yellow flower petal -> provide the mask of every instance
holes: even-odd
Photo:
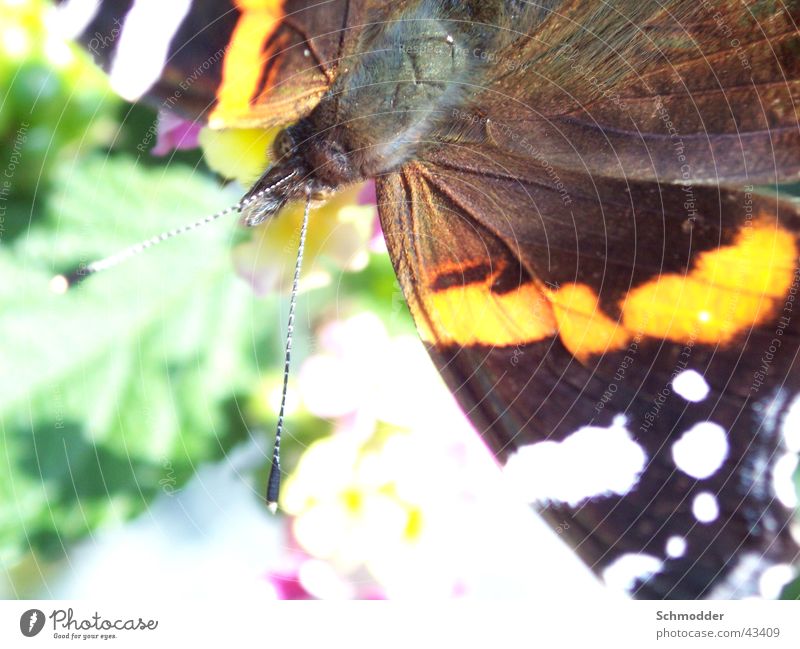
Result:
[[[210,168],[226,178],[238,180],[242,185],[249,187],[261,176],[269,164],[270,146],[280,129],[238,129],[216,130],[206,127],[200,131],[198,139],[206,161]]]

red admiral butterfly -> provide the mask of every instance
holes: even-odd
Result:
[[[217,129],[281,126],[272,163],[248,195],[247,222],[274,218],[284,204],[368,178],[376,180],[380,215],[391,257],[419,330],[453,392],[506,471],[548,520],[570,524],[563,536],[599,576],[641,598],[775,596],[792,575],[798,552],[793,475],[800,446],[800,321],[798,314],[800,209],[779,195],[777,184],[800,177],[800,2],[730,0],[502,1],[405,0],[401,2],[270,0],[147,2],[104,2],[86,14],[81,39],[109,68],[113,86],[130,100],[142,97]]]

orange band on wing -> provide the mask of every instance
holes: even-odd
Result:
[[[700,254],[694,269],[685,275],[672,274],[664,275],[631,291],[621,303],[625,328],[656,338],[677,341],[693,340],[710,344],[724,344],[730,342],[735,336],[769,320],[780,300],[784,298],[793,283],[798,252],[795,237],[788,231],[763,218],[742,229],[733,245]]]
[[[217,104],[209,117],[209,127],[220,128],[235,122],[250,112],[250,101],[256,92],[264,63],[263,48],[268,38],[275,32],[284,16],[283,0],[234,0],[241,13],[224,58],[222,80],[217,96]]]
[[[597,294],[589,286],[580,284],[566,284],[556,291],[547,291],[558,325],[558,332],[564,346],[577,358],[584,359],[590,355],[623,348],[629,341],[630,335],[621,324],[610,318],[601,311]]]
[[[440,344],[504,346],[544,339],[556,333],[556,323],[546,297],[534,282],[528,282],[508,292],[498,293],[491,289],[499,270],[478,281],[437,290],[428,290],[423,294],[424,308],[427,318],[414,314],[423,340]],[[468,263],[464,268],[471,268]]]
[[[742,228],[733,244],[698,254],[694,267],[688,274],[666,274],[630,291],[620,304],[621,316],[619,322],[601,310],[597,293],[589,285],[570,283],[557,289],[541,288],[535,281],[527,281],[512,291],[497,292],[494,285],[503,268],[492,272],[487,262],[476,262],[438,268],[430,274],[427,289],[423,294],[425,316],[414,315],[424,339],[444,345],[463,345],[512,346],[536,342],[557,334],[566,348],[578,359],[624,349],[633,336],[680,342],[692,341],[709,344],[729,344],[739,335],[771,320],[796,279],[798,248],[794,234],[763,217]]]

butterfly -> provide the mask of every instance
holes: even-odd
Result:
[[[129,100],[142,98],[216,129],[282,127],[273,147],[273,162],[248,193],[244,219],[251,225],[275,217],[288,202],[326,196],[351,183],[373,178],[387,247],[420,335],[453,393],[512,481],[600,578],[638,598],[706,598],[775,597],[792,577],[800,549],[793,475],[800,443],[800,207],[781,193],[781,184],[800,179],[800,2],[709,0],[589,0],[495,1],[407,0],[389,3],[354,0],[189,0],[161,5],[130,0],[120,3],[64,3],[83,13],[79,38],[110,71],[112,86]]]

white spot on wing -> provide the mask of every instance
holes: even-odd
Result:
[[[646,554],[628,553],[622,555],[602,571],[602,577],[607,586],[629,592],[635,587],[637,581],[643,581],[660,571],[663,565],[662,561],[656,557]]]
[[[790,564],[776,564],[766,569],[762,574],[759,580],[759,591],[762,597],[769,599],[774,599],[778,598],[785,585],[791,581],[795,575],[795,570]]]
[[[692,506],[693,514],[698,521],[702,523],[710,523],[716,520],[719,515],[719,506],[716,497],[712,494],[708,492],[702,492],[695,497]]]
[[[794,480],[794,473],[798,464],[798,458],[795,453],[791,452],[783,455],[777,460],[772,469],[772,474],[773,488],[776,496],[786,507],[791,508],[796,507],[798,503]]]
[[[151,88],[161,75],[168,53],[171,40],[191,6],[191,0],[174,0],[167,2],[160,0],[136,0],[125,19],[110,74],[112,88],[126,100],[135,101]]]
[[[57,7],[55,15],[57,19],[54,22],[60,34],[69,39],[75,39],[83,32],[90,23],[98,11],[100,4],[100,0],[68,0]]]
[[[785,444],[788,450],[796,453],[800,452],[800,394],[793,399],[783,418],[782,425],[782,432]]]
[[[794,541],[800,546],[800,525],[797,521],[793,521],[790,525],[790,533]]]
[[[692,477],[699,479],[707,478],[712,475],[720,468],[727,457],[729,448],[726,432],[721,426],[715,423],[706,421],[697,424],[687,431],[672,445],[672,456],[678,468]]]
[[[687,547],[687,543],[684,537],[678,536],[672,536],[667,540],[666,547],[666,552],[669,557],[674,558],[679,558],[685,555]]]
[[[701,374],[694,370],[685,370],[677,376],[672,383],[672,387],[676,393],[688,401],[693,402],[699,402],[704,400],[708,395],[710,391],[710,387]]]
[[[574,506],[588,498],[600,496],[624,495],[636,485],[647,459],[642,447],[634,441],[625,426],[626,420],[625,416],[616,416],[609,428],[591,426],[583,427],[560,442],[546,441],[521,447],[507,462],[504,471],[509,480],[528,501],[547,501],[564,502]]]

